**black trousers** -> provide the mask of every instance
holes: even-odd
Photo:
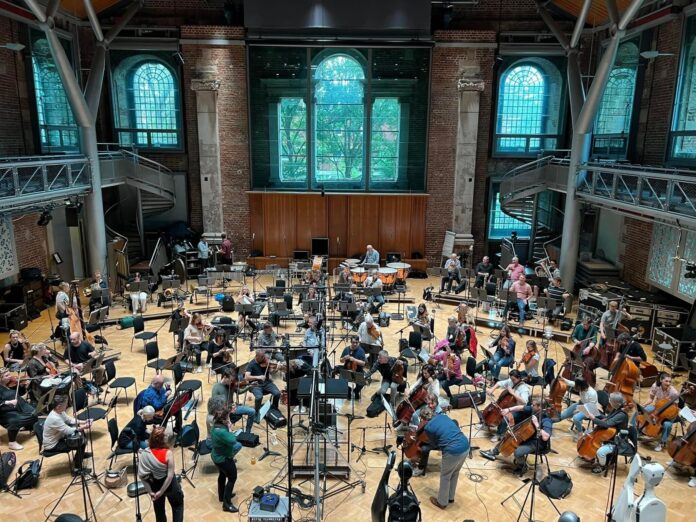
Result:
[[[82,436],[81,445],[76,451],[74,461],[74,467],[78,469],[82,468],[82,463],[86,446],[86,439]],[[50,451],[56,453],[68,453],[74,449],[75,449],[73,445],[68,445],[66,438],[62,438],[53,448],[50,448]]]
[[[169,501],[172,511],[172,518],[173,522],[183,522],[184,518],[184,494],[178,481],[175,477],[166,491],[163,495],[153,502],[156,522],[167,522],[166,510],[165,505],[165,500]],[[166,479],[151,479],[149,482],[151,489],[155,492],[159,491]]]
[[[217,483],[218,489],[218,497],[220,501],[226,504],[232,504],[232,495],[237,478],[237,468],[233,458],[226,458],[222,463],[215,463],[219,471]]]
[[[447,283],[447,292],[451,291],[453,282],[456,281],[458,285],[461,283],[460,275],[458,270],[453,272],[449,272],[449,275],[445,277],[442,277],[441,284],[441,291],[444,291],[445,285]]]
[[[428,462],[429,458],[429,454],[431,450],[430,444],[423,444],[421,447],[421,456],[417,465],[417,467],[425,472]]]

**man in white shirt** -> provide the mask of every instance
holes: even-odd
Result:
[[[460,273],[461,263],[456,253],[452,253],[445,263],[443,268],[447,271],[447,275],[443,276],[441,282],[441,293],[445,291],[445,284],[447,284],[447,293],[451,292],[453,282],[456,281],[458,285],[461,283]]]
[[[43,451],[50,450],[57,453],[66,453],[74,449],[76,450],[74,461],[75,468],[72,473],[76,474],[82,472],[82,459],[92,457],[91,453],[85,452],[86,440],[83,434],[84,429],[88,428],[92,425],[92,420],[81,421],[69,416],[65,413],[68,403],[68,395],[56,395],[54,399],[54,407],[45,420],[43,431]]]

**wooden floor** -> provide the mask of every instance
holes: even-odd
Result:
[[[424,520],[460,522],[464,520],[495,521],[516,520],[527,489],[523,489],[515,498],[501,505],[501,501],[524,483],[509,472],[509,462],[487,462],[475,451],[462,470],[455,503],[443,511],[435,509],[427,498],[437,493],[441,453],[433,451],[426,476],[412,479],[412,485],[420,501]],[[279,430],[271,435],[271,449],[282,455],[258,461],[264,444],[254,449],[243,448],[237,459],[239,473],[235,502],[240,508],[240,515],[223,514],[218,503],[216,487],[217,472],[209,457],[202,457],[194,478],[195,488],[184,481],[186,519],[210,520],[218,518],[246,520],[251,492],[254,486],[278,482],[287,486],[285,472],[287,431]],[[552,447],[559,453],[550,455],[549,461],[553,470],[566,469],[573,477],[574,487],[571,496],[556,503],[560,511],[572,510],[579,514],[584,522],[603,520],[610,482],[609,478],[597,477],[576,458],[568,421],[556,425]],[[364,479],[367,485],[364,493],[359,487],[332,497],[324,504],[325,520],[369,520],[371,503],[386,460],[384,454],[368,452],[356,463],[359,452],[349,453],[344,446],[339,454],[350,459],[354,471],[350,479]],[[7,516],[14,514],[31,521],[42,521],[70,480],[66,457],[57,456],[45,460],[39,489],[25,492],[21,500],[7,494],[0,495],[0,512]],[[657,493],[668,505],[670,522],[693,520],[694,492],[687,487],[688,476],[670,468]],[[120,350],[122,354],[117,364],[118,375],[136,376],[138,391],[147,385],[142,379],[142,369],[145,359],[142,343],[136,340],[132,354],[129,349],[133,330],[118,330],[112,325],[103,331],[111,347]],[[134,520],[135,502],[126,496],[124,488],[115,491],[124,498],[121,502],[108,494],[98,506],[98,519],[117,521]],[[378,418],[357,420],[352,423],[351,442],[361,445],[361,433],[365,433],[365,446],[369,449],[383,445],[383,416]],[[93,435],[94,464],[98,473],[106,469],[110,443],[106,423],[102,421],[94,426]],[[165,319],[147,321],[146,330],[160,330],[161,358],[174,354],[173,341]],[[45,341],[50,335],[49,322],[45,311],[42,317],[31,322],[24,332],[31,342]],[[57,512],[84,513],[80,488],[74,487]],[[534,520],[557,521],[557,516],[545,496],[537,494]],[[34,437],[22,432],[18,439],[26,448],[18,454],[18,463],[37,457],[37,444]],[[405,321],[392,321],[391,327],[384,329],[387,349],[393,354],[398,352],[398,330],[406,325]],[[446,318],[455,311],[450,305],[435,309],[436,336],[442,336],[446,328]],[[418,303],[424,286],[436,285],[440,282],[431,277],[427,280],[409,280],[410,294]],[[114,410],[121,428],[132,416],[132,406],[123,399]],[[473,427],[472,445],[485,449],[491,447],[490,434]],[[652,443],[641,443],[640,453],[664,464],[669,458],[666,452],[654,453]],[[370,394],[380,385],[375,382],[363,394],[363,401],[355,404],[355,414],[364,415]],[[204,374],[188,374],[186,379],[202,379],[204,400],[209,398],[211,387]],[[469,426],[470,410],[457,410],[451,414],[463,426]],[[313,511],[295,507],[293,520],[313,520]],[[182,463],[181,451],[176,449],[177,470],[190,465],[190,452],[186,449]],[[155,520],[149,500],[142,496],[141,504],[145,520]],[[552,342],[548,355],[558,361],[564,359],[560,344]],[[251,357],[247,342],[239,342],[239,363]],[[313,491],[311,479],[301,486],[298,478],[292,485],[311,495]],[[338,424],[344,441],[348,434],[346,417],[340,416]],[[204,428],[205,401],[200,402],[197,423]],[[619,465],[618,494],[627,470],[622,460]],[[490,331],[479,327],[479,342],[488,344]],[[95,504],[100,497],[98,488],[92,484],[89,488]],[[338,401],[342,414],[351,413],[351,404]],[[0,428],[0,445],[7,447],[7,433]],[[330,480],[327,485],[330,491],[341,486],[340,481]],[[130,457],[120,457],[116,467],[127,465]],[[387,432],[387,444],[394,444],[395,433]],[[644,389],[636,400],[644,403],[648,393]],[[255,430],[265,444],[265,433],[256,425]],[[387,311],[396,312],[397,304],[387,304]],[[295,433],[300,441],[305,433],[297,427]],[[396,486],[396,474],[392,473],[391,485]],[[5,342],[7,334],[0,334],[0,341]],[[148,371],[146,381],[154,375]],[[636,489],[642,492],[642,481]],[[129,482],[134,478],[130,469]]]

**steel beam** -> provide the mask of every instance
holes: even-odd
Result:
[[[92,4],[92,0],[83,0],[84,7],[91,27],[97,41],[98,42],[102,42],[104,39],[103,33],[95,10]]]
[[[29,8],[40,23],[45,23],[47,20],[46,13],[41,5],[35,0],[24,0],[24,1],[28,8]]]
[[[616,4],[616,0],[606,0],[607,11],[609,16],[610,21],[612,25],[618,25],[620,18],[618,9]]]
[[[576,21],[574,29],[571,37],[570,44],[570,48],[577,48],[585,25],[586,21],[588,15],[592,4],[592,0],[584,0],[581,10]]]

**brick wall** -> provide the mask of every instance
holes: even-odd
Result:
[[[627,217],[624,221],[624,230],[621,238],[623,245],[622,252],[619,253],[619,262],[622,263],[622,271],[621,275],[624,281],[639,288],[645,289],[649,289],[650,285],[646,281],[646,276],[649,259],[650,247],[652,235],[652,223]]]
[[[20,218],[14,220],[14,229],[15,243],[17,250],[18,263],[20,268],[35,267],[41,268],[44,273],[48,271],[49,262],[48,264],[49,255],[47,243],[47,227],[41,227],[36,224],[39,218],[39,213],[26,214]]]

